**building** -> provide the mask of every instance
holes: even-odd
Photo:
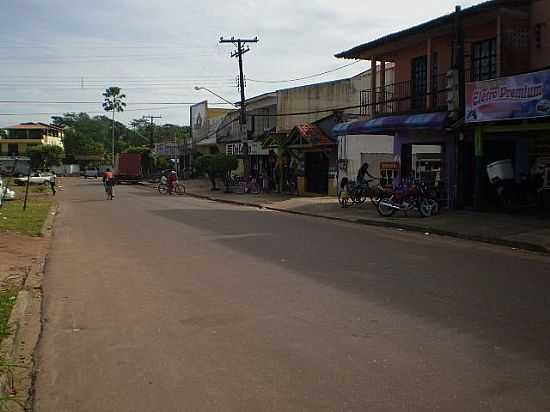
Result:
[[[56,126],[38,122],[28,122],[4,128],[7,137],[0,137],[1,154],[5,156],[15,156],[27,153],[30,147],[41,145],[54,145],[63,147],[63,128]]]
[[[259,174],[269,177],[273,175],[273,162],[270,162],[269,155],[269,151],[263,148],[262,144],[265,139],[276,128],[277,98],[276,92],[270,92],[250,98],[245,101],[247,120],[247,136],[251,166],[251,171],[255,174]],[[227,114],[217,129],[216,135],[218,148],[223,153],[231,155],[242,156],[243,152],[243,139],[240,122],[240,110],[235,110]],[[240,159],[239,166],[236,174],[244,174],[244,169],[242,159]]]
[[[394,83],[389,85],[372,78],[370,87],[362,91],[359,100],[361,112],[368,119],[337,126],[337,134],[391,134],[395,136],[394,153],[400,157],[400,177],[418,177],[433,180],[439,191],[442,201],[452,208],[475,205],[475,181],[481,167],[475,167],[476,140],[469,127],[464,127],[465,82],[487,80],[527,72],[533,68],[550,65],[543,56],[549,32],[544,25],[549,13],[548,0],[492,0],[463,10],[459,8],[454,12],[408,29],[379,38],[338,54],[339,58],[369,60],[373,67],[385,67],[389,62],[394,68]],[[382,69],[372,73],[385,73]]]
[[[276,132],[280,134],[292,134],[294,138],[298,138],[304,144],[292,146],[297,153],[298,163],[298,175],[304,178],[304,187],[307,192],[321,194],[336,194],[339,179],[343,177],[351,177],[360,166],[361,160],[367,161],[367,147],[376,150],[381,146],[386,146],[389,138],[393,143],[393,137],[385,136],[361,136],[372,141],[369,145],[365,144],[358,138],[350,137],[341,139],[345,147],[340,150],[337,136],[333,135],[332,128],[340,118],[361,117],[359,101],[362,91],[374,81],[370,69],[350,78],[278,90],[277,123]],[[392,65],[388,65],[381,74],[382,66],[377,66],[376,85],[392,83],[394,74]],[[384,160],[393,159],[392,151],[384,154]],[[370,161],[379,165],[374,156]],[[308,143],[309,134],[315,137]],[[325,142],[320,144],[315,142]]]

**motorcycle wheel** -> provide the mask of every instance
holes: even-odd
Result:
[[[394,215],[396,211],[396,209],[384,205],[385,202],[391,203],[393,198],[391,197],[385,200],[378,203],[377,208],[379,214],[384,217],[390,217]]]
[[[419,212],[422,217],[430,217],[434,215],[434,211],[436,206],[433,204],[436,204],[435,200],[431,199],[423,199],[419,200]]]

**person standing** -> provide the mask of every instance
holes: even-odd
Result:
[[[52,175],[49,182],[54,197],[56,194],[56,176],[55,172],[52,171]]]

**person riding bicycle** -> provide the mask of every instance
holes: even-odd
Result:
[[[371,175],[368,169],[369,165],[366,161],[360,168],[358,172],[357,179],[357,183],[359,184],[366,183],[365,176],[367,176],[372,179],[376,179],[377,178],[372,175]]]
[[[168,177],[168,193],[171,194],[172,194],[177,182],[177,175],[176,171],[172,170]]]
[[[103,174],[103,178],[102,178],[105,189],[106,192],[111,191],[111,197],[114,197],[114,192],[113,188],[114,184],[114,177],[113,173],[110,168],[107,168],[105,172]]]

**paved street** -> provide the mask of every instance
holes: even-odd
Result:
[[[60,208],[45,280],[44,329],[40,345],[35,407],[36,412],[211,411],[546,411],[550,410],[550,258],[482,244],[253,209],[185,197],[163,197],[149,189],[137,186],[117,186],[117,199],[106,202],[99,181],[67,180],[60,196]]]

